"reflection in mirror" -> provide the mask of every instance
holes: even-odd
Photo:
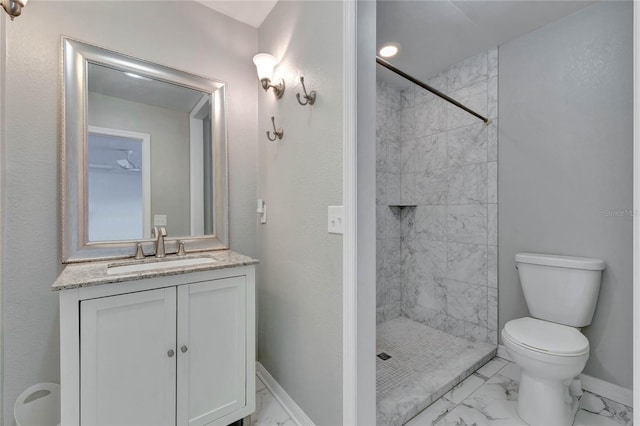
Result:
[[[150,236],[150,167],[149,163],[150,135],[105,128],[89,126],[88,141],[88,229],[89,241],[124,240],[141,239]]]
[[[203,235],[212,233],[212,207],[211,162],[202,160],[211,157],[211,94],[91,63],[88,68],[89,180],[89,215],[88,219],[89,241],[112,241],[151,238],[151,225],[166,226],[172,235]],[[149,148],[147,159],[142,155],[145,142]],[[102,128],[102,134],[92,132],[93,127]],[[143,184],[145,174],[151,178]]]
[[[229,248],[228,186],[225,85],[219,81],[156,64],[63,37],[62,42],[63,120],[63,136],[61,158],[61,179],[62,255],[64,263],[129,257],[135,255],[139,241],[146,255],[154,254],[155,244],[151,230],[156,226],[167,227],[166,253],[176,252],[181,240],[187,252]]]

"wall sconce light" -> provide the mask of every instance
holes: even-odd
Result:
[[[22,10],[27,4],[28,0],[0,0],[0,3],[4,9],[6,13],[10,16],[13,22],[14,18],[21,15]]]
[[[253,57],[253,61],[256,66],[259,79],[260,79],[263,88],[266,92],[270,88],[272,88],[277,99],[282,98],[285,90],[285,84],[283,79],[282,79],[274,85],[270,83],[273,76],[273,69],[276,62],[275,58],[271,55],[266,53],[259,53]]]

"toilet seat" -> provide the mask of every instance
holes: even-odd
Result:
[[[579,357],[589,353],[589,342],[587,338],[575,328],[546,321],[527,317],[509,321],[505,326],[503,330],[503,337],[523,349],[543,354],[561,357]]]

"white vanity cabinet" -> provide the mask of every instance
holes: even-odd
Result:
[[[255,408],[255,277],[254,265],[195,272],[94,286],[66,289],[60,292],[61,326],[61,345],[62,425],[104,426],[127,425],[178,425],[182,426],[227,425],[252,413]]]

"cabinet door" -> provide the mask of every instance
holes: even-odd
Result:
[[[83,301],[80,307],[80,344],[81,384],[80,413],[82,426],[95,425],[113,426],[128,425],[142,426],[175,425],[176,357],[176,287],[146,291]]]
[[[208,424],[245,406],[246,402],[246,276],[241,276],[180,286],[178,290],[178,372],[177,376],[178,388],[177,420],[179,425],[198,426]]]

